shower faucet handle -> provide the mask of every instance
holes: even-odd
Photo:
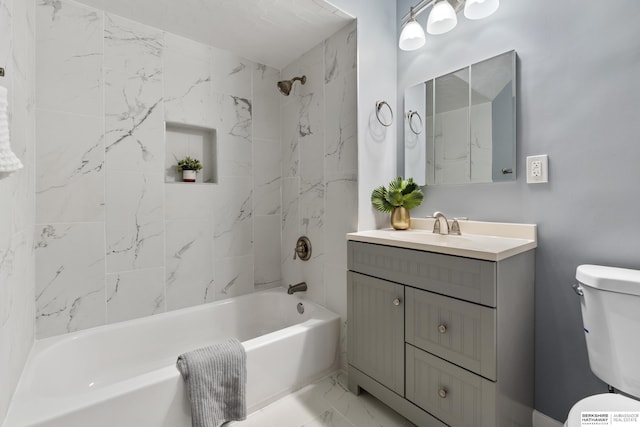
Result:
[[[303,261],[308,261],[311,257],[312,249],[310,239],[306,236],[300,236],[297,241],[294,250],[294,261],[296,257]]]

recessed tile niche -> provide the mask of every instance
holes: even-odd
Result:
[[[203,168],[197,175],[196,183],[212,184],[217,182],[217,154],[216,133],[216,129],[178,123],[166,122],[166,134],[165,183],[183,183],[182,178],[182,174],[177,168],[178,161],[188,156],[195,158],[201,161]]]

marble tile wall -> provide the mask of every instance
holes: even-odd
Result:
[[[191,306],[303,280],[309,283],[308,297],[341,314],[346,321],[346,248],[344,233],[357,229],[356,40],[355,22],[319,44],[281,72],[225,51],[69,1],[37,3],[37,127],[35,252],[36,256],[36,321],[39,338]],[[165,142],[165,122],[170,122],[174,133],[181,125],[215,130],[215,184],[174,182],[174,158],[185,154]],[[308,235],[314,244],[313,257],[307,264],[291,258],[298,235]],[[307,84],[297,85],[288,98],[278,93],[275,84],[280,78],[306,74]]]
[[[36,2],[37,47],[36,100],[37,129],[35,251],[37,337],[45,337],[226,298],[281,284],[280,258],[281,180],[279,97],[276,86],[280,71],[212,47],[67,0]],[[178,153],[165,143],[165,123],[210,129],[215,133],[216,183],[176,184],[172,168]]]
[[[107,257],[105,246],[105,111],[103,66],[104,18],[97,11],[65,3],[37,2],[36,7],[36,148],[36,221],[34,243],[36,258],[36,313],[37,337],[43,337],[103,324],[106,320],[105,262]]]
[[[282,153],[282,277],[285,284],[307,281],[308,286],[307,297],[340,314],[344,320],[341,347],[341,364],[346,367],[346,233],[357,230],[357,120],[356,27],[355,21],[309,51],[282,71],[283,78],[307,75],[306,85],[296,83],[289,97],[281,99]],[[309,236],[313,245],[312,258],[306,262],[292,259],[296,239],[301,235]]]
[[[35,114],[34,110],[35,82],[35,34],[34,30],[35,6],[34,2],[0,0],[0,67],[5,68],[5,77],[0,77],[0,86],[7,87],[11,146],[24,165],[23,169],[11,174],[0,174],[0,425],[5,417],[13,393],[34,340],[35,324],[35,284],[34,271],[33,230],[35,210]]]

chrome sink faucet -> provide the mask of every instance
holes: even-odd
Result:
[[[443,213],[437,211],[432,215],[435,220],[434,226],[432,231],[434,234],[449,235],[461,235],[460,226],[458,218],[454,218],[450,229],[447,219]],[[466,218],[459,218],[461,219],[467,219]]]
[[[437,211],[432,215],[435,219],[434,227],[432,232],[435,234],[449,235],[449,227],[447,219],[442,212]]]
[[[306,291],[307,290],[307,286],[306,282],[301,282],[294,285],[289,285],[287,292],[290,296],[296,292]]]

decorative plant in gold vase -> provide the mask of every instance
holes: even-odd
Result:
[[[391,224],[394,229],[399,230],[405,230],[410,228],[410,218],[409,211],[422,203],[424,196],[418,185],[410,178],[403,180],[402,177],[397,177],[389,183],[388,190],[385,186],[381,186],[374,189],[371,195],[371,201],[374,208],[382,212],[391,213]]]

